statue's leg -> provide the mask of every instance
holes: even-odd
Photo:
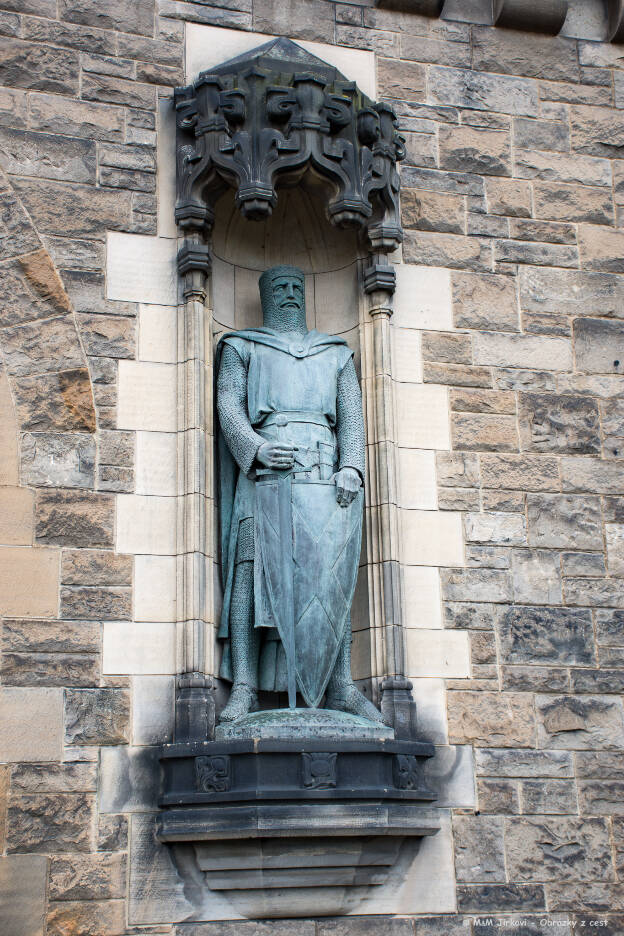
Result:
[[[259,633],[254,626],[253,615],[253,561],[242,561],[236,564],[232,593],[230,616],[230,641],[233,676],[233,685],[228,703],[221,714],[220,722],[230,722],[258,709],[258,679]]]
[[[380,712],[358,689],[353,681],[351,673],[351,629],[349,625],[345,632],[334,668],[327,687],[325,707],[329,709],[348,712],[368,719],[375,722],[384,723]]]

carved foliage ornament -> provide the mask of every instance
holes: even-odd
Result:
[[[200,76],[194,84],[176,91],[178,194],[176,217],[179,225],[188,232],[212,225],[214,204],[227,187],[234,187],[237,205],[245,217],[256,220],[268,217],[277,201],[278,182],[295,183],[308,169],[326,183],[328,217],[335,226],[361,228],[373,250],[386,252],[396,248],[402,239],[398,205],[399,179],[395,164],[405,156],[404,139],[399,135],[395,113],[389,105],[372,102],[336,70],[287,39],[281,37]]]

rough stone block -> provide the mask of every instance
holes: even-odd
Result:
[[[502,749],[483,749],[476,751],[476,763],[477,775],[481,776],[521,778],[528,777],[572,778],[574,774],[574,766],[571,753],[560,751],[512,750]]]
[[[513,579],[514,601],[524,604],[530,603],[539,604],[561,604],[561,582],[559,557],[548,550],[513,550]]]
[[[474,487],[478,485],[479,477],[479,464],[477,455],[458,453],[448,453],[438,452],[436,456],[436,471],[439,485],[451,487]]]
[[[7,370],[9,374],[22,376],[60,370],[75,370],[84,365],[84,355],[80,346],[73,319],[67,315],[42,321],[3,329],[3,345]]]
[[[564,491],[587,491],[591,493],[610,494],[617,494],[624,493],[624,474],[623,469],[624,461],[613,459],[607,461],[594,458],[572,457],[563,457],[561,461],[562,485]]]
[[[45,924],[47,859],[44,855],[11,855],[0,859],[0,916],[6,936],[43,936]]]
[[[459,450],[484,451],[488,452],[497,451],[516,451],[518,447],[518,436],[515,416],[506,415],[478,413],[453,413],[451,419],[451,435],[454,449]]]
[[[132,616],[132,597],[130,588],[118,586],[63,586],[60,593],[61,605],[61,617],[68,619],[101,620],[129,620]]]
[[[624,713],[621,699],[616,699],[611,696],[543,696],[537,695],[536,702],[538,721],[538,741],[540,746],[558,749],[578,750],[589,749],[615,749],[624,747]]]
[[[508,132],[461,126],[440,125],[439,130],[439,148],[440,168],[457,171],[470,172],[486,175],[506,176],[511,174],[510,136]]]
[[[66,585],[132,585],[132,557],[115,553],[110,550],[92,550],[80,549],[78,550],[64,550],[62,554],[61,577],[61,582]]]
[[[153,26],[154,4],[153,0],[137,0],[132,9],[121,9],[115,0],[101,0],[95,10],[89,0],[61,0],[59,7],[59,16],[62,21],[105,29],[117,30],[121,32],[151,36],[153,32]]]
[[[577,185],[565,185],[547,182],[537,182],[533,184],[534,198],[534,213],[536,218],[561,221],[586,222],[598,225],[613,225],[614,211],[611,191],[603,187],[592,187]]]
[[[23,434],[21,449],[21,472],[24,483],[39,487],[58,487],[91,488],[94,482],[95,440],[93,436],[82,433],[37,432]]]
[[[55,794],[24,794],[13,797],[9,806],[7,848],[9,852],[57,853],[90,851],[93,843],[93,827],[95,800],[91,794],[81,793],[69,793],[62,796]]]
[[[624,233],[600,225],[580,224],[578,231],[578,239],[582,268],[589,270],[620,273],[624,271]]]
[[[36,522],[35,533],[37,542],[75,547],[89,547],[112,546],[114,522],[114,499],[110,494],[84,493],[59,490],[47,491],[37,491],[36,506]]]
[[[535,729],[532,698],[530,694],[518,693],[504,693],[480,691],[453,691],[448,693],[449,729],[449,739],[451,743],[470,743],[485,747],[505,747],[530,746],[534,743]]]
[[[25,793],[49,793],[94,792],[97,787],[97,766],[93,764],[80,763],[78,764],[21,764],[13,767],[11,781],[14,792]]]
[[[125,897],[126,855],[102,854],[76,857],[71,855],[51,858],[49,896],[50,900],[102,900]]]
[[[570,341],[563,338],[548,338],[523,335],[505,335],[494,332],[474,334],[473,342],[474,360],[476,364],[495,365],[495,366],[536,368],[544,370],[567,371],[572,367],[572,351]]]
[[[556,452],[572,454],[594,454],[600,452],[600,421],[598,407],[594,401],[582,396],[550,394],[521,393],[519,397],[519,419],[521,444],[524,450],[540,452]]]
[[[124,141],[124,110],[120,107],[75,100],[54,94],[42,94],[30,94],[31,118],[31,127],[36,130],[69,135],[95,141]]]
[[[515,283],[511,277],[489,274],[478,274],[459,272],[454,272],[452,276],[453,298],[453,314],[456,327],[490,330],[515,331],[518,327],[518,316]]]
[[[95,901],[67,901],[51,902],[48,910],[46,935],[51,936],[64,936],[74,927],[78,927],[77,931],[83,936],[122,936],[126,931],[125,921],[126,917],[125,900],[109,900]]]
[[[529,242],[518,240],[500,240],[495,243],[494,260],[498,263],[512,263],[545,266],[554,266],[576,268],[580,264],[577,246],[563,246],[549,243]]]
[[[482,454],[481,459],[481,468],[483,483],[485,487],[552,491],[560,489],[559,473],[557,460],[553,458],[518,455],[496,455]]]
[[[624,373],[624,323],[620,322],[605,321],[598,319],[581,319],[575,319],[573,326],[576,363],[577,369],[589,373],[607,374]]]
[[[401,209],[402,221],[405,227],[414,228],[418,230],[443,232],[459,234],[465,234],[465,205],[463,197],[444,193],[422,191],[415,189],[406,188],[401,199]]]
[[[543,886],[530,884],[485,884],[483,885],[465,885],[458,887],[458,911],[466,913],[470,912],[480,914],[518,911],[526,913],[545,910],[545,896]]]
[[[566,780],[525,780],[520,783],[520,791],[522,803],[522,812],[526,814],[578,814],[578,806],[576,786],[574,781]],[[588,811],[595,814],[594,810]]]
[[[99,851],[110,852],[126,851],[128,847],[128,820],[127,816],[121,815],[101,815],[99,818],[97,847]]]
[[[455,849],[455,859],[457,880],[461,882],[505,882],[505,864],[503,834],[503,820],[499,818],[480,816],[454,816],[453,829]]]
[[[126,690],[102,688],[101,689],[67,690],[65,694],[65,741],[69,744],[84,744],[107,745],[125,743],[129,740],[130,696]]]
[[[130,194],[122,192],[76,184],[70,186],[48,180],[16,179],[14,184],[40,232],[45,233],[85,236],[102,236],[105,230],[116,230],[126,228],[130,222]]]
[[[425,231],[414,232],[408,229],[405,233],[403,252],[406,262],[431,266],[471,270],[484,272],[491,270],[491,248],[489,243],[478,238],[457,234],[433,233]]]
[[[613,122],[610,110],[606,108],[587,106],[576,106],[570,111],[572,149],[577,152],[593,156],[603,156],[609,158],[620,158],[624,152],[624,129]]]
[[[593,315],[617,316],[624,300],[624,284],[619,276],[606,273],[595,273],[576,271],[524,268],[519,272],[520,294],[520,304],[522,309],[541,313],[558,313],[582,317],[590,307]]]
[[[537,116],[539,107],[536,82],[522,78],[514,78],[480,72],[472,72],[454,68],[432,66],[429,70],[428,98],[431,103],[482,110],[491,110],[498,113],[531,116]]]
[[[533,819],[514,819],[505,821],[505,846],[507,865],[511,877],[516,881],[575,881],[614,880],[609,844],[608,829],[604,819],[554,818],[545,817]]]
[[[596,635],[598,644],[605,646],[624,646],[624,612],[615,610],[596,610]]]
[[[490,512],[492,513],[470,513],[465,516],[464,525],[467,542],[474,543],[508,546],[526,545],[526,522],[524,516],[514,513],[499,512],[501,513]]]
[[[2,62],[3,84],[10,87],[24,88],[60,94],[72,95],[77,93],[79,81],[79,57],[76,52],[45,46],[8,37],[0,37],[0,61]]]
[[[100,639],[100,627],[92,622],[64,622],[30,619],[6,619],[3,624],[2,637],[2,651],[23,651],[30,652],[39,651],[43,653],[93,653],[99,651]]]
[[[496,569],[468,569],[456,570],[446,569],[441,571],[442,596],[444,600],[505,602],[512,600],[512,585],[509,573]]]
[[[601,549],[603,540],[601,524],[600,502],[598,497],[582,497],[573,495],[537,494],[529,493],[527,497],[527,506],[529,541],[530,545],[546,547],[568,547],[580,549]]]
[[[91,432],[95,431],[95,415],[89,373],[85,367],[48,374],[15,378],[12,383],[21,429],[32,431],[48,431],[52,430],[69,431],[73,430]]]
[[[385,97],[409,101],[424,100],[426,89],[426,72],[423,66],[414,62],[407,62],[403,61],[399,63],[394,59],[380,57],[377,61],[377,73],[378,93]]]
[[[135,319],[118,316],[112,316],[79,314],[78,319],[80,334],[85,345],[86,353],[91,356],[100,356],[110,358],[134,358],[135,352]]]
[[[81,653],[13,652],[3,651],[0,672],[4,684],[16,686],[88,686],[98,682],[100,674],[99,655]]]

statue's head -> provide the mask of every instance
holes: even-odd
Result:
[[[264,326],[280,331],[300,331],[306,329],[305,292],[305,280],[303,272],[294,266],[281,265],[270,268],[260,276],[259,284]]]

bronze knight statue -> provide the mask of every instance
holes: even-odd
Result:
[[[325,694],[325,707],[381,722],[381,714],[354,686],[350,665],[350,610],[356,582],[361,543],[365,441],[361,396],[351,351],[343,339],[306,329],[304,274],[295,267],[278,265],[259,277],[264,327],[228,334],[221,339],[217,352],[217,407],[218,411],[222,565],[224,597],[219,636],[226,641],[220,674],[233,683],[229,701],[221,715],[221,724],[229,724],[258,709],[258,690],[288,692],[289,708],[295,708],[298,693],[308,707],[318,708]]]

